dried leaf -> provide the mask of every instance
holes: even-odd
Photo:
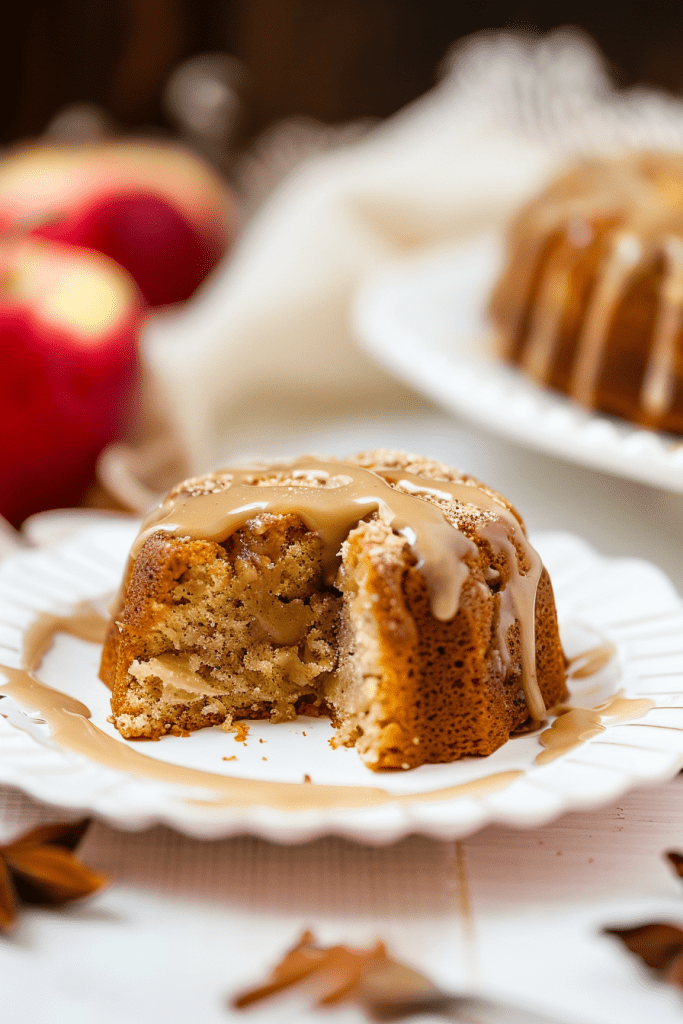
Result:
[[[88,830],[90,823],[90,819],[82,819],[76,822],[64,823],[56,823],[36,828],[20,837],[11,844],[12,848],[22,847],[28,845],[40,846],[44,844],[58,845],[72,851],[76,849]]]
[[[653,921],[628,929],[604,929],[604,933],[615,936],[635,955],[663,981],[673,986],[683,990],[683,928],[670,923]],[[664,855],[677,875],[683,879],[683,854],[670,849]]]
[[[665,856],[672,866],[677,875],[683,878],[683,855],[675,851],[666,851]]]
[[[305,931],[301,936],[298,942],[290,949],[282,960],[274,967],[268,980],[264,984],[248,990],[233,999],[232,1005],[237,1008],[242,1008],[300,982],[318,970],[322,955],[313,944],[315,940],[313,934],[309,931]]]
[[[85,820],[79,822],[44,826],[30,831],[8,845],[0,847],[0,929],[9,929],[16,916],[17,898],[27,903],[60,904],[89,895],[105,885],[106,877],[84,866],[73,852],[87,830],[89,822]]]
[[[55,845],[11,848],[4,853],[5,860],[10,870],[19,875],[36,890],[37,898],[27,901],[36,902],[61,903],[87,896],[103,886],[106,880],[104,876],[92,871],[81,863],[71,851]],[[22,900],[28,897],[21,891]],[[14,880],[18,888],[18,880]]]
[[[674,962],[683,952],[683,929],[671,924],[660,922],[651,922],[629,929],[604,929],[603,933],[615,936],[633,953],[637,956],[651,969],[662,976],[671,968]]]
[[[318,1005],[331,1005],[355,994],[359,989],[366,973],[378,966],[393,963],[381,941],[368,949],[355,949],[343,946],[321,947],[315,944],[315,937],[308,931],[303,933],[299,941],[274,968],[266,982],[239,995],[232,1000],[232,1007],[242,1008],[314,977],[324,990],[318,997]]]

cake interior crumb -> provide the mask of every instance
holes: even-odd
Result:
[[[363,731],[372,698],[373,680],[359,671],[357,653],[369,644],[366,634],[370,598],[362,596],[362,583],[338,578],[333,586],[323,583],[322,542],[294,516],[262,515],[222,543],[198,545],[205,558],[197,558],[197,544],[176,575],[167,602],[161,608],[148,658],[137,657],[130,663],[127,702],[139,715],[118,715],[118,726],[125,735],[185,734],[190,730],[214,724],[234,734],[235,742],[246,744],[250,726],[239,717],[267,719],[274,722],[293,720],[299,715],[329,715],[338,726],[345,721],[342,743],[352,743]],[[356,531],[370,530],[371,524],[362,522]]]

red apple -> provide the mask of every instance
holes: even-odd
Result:
[[[148,141],[127,140],[87,146],[61,146],[36,144],[14,150],[0,164],[0,229],[35,224],[34,235],[88,247],[110,256],[130,272],[150,307],[187,300],[232,242],[237,231],[238,217],[236,205],[222,179],[197,156],[176,144]]]
[[[93,478],[95,461],[103,446],[117,435],[125,414],[137,367],[137,337],[145,308],[130,276],[116,263],[97,252],[28,237],[20,241],[0,240],[0,513],[16,525],[31,513],[52,507],[76,504]]]

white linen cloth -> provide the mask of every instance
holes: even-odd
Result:
[[[240,452],[268,451],[268,439],[304,422],[407,404],[407,392],[361,352],[354,340],[350,315],[353,298],[362,282],[382,265],[491,227],[502,229],[516,207],[567,161],[587,155],[637,146],[683,149],[683,103],[645,88],[618,92],[610,83],[601,56],[586,37],[565,28],[542,38],[508,33],[476,35],[455,47],[442,80],[432,91],[370,132],[364,140],[306,161],[281,184],[248,225],[236,249],[185,307],[153,317],[142,339],[142,359],[148,386],[155,391],[164,420],[171,424],[176,471],[201,472]],[[150,501],[150,491],[135,492],[135,476],[160,489],[164,445],[138,448],[136,464],[120,446],[103,458],[103,482],[139,509]]]

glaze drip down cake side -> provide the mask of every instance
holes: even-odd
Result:
[[[641,153],[615,159],[588,162],[558,177],[538,196],[524,206],[509,229],[506,264],[491,300],[491,315],[500,338],[501,355],[533,379],[565,393],[584,406],[615,414],[652,428],[683,434],[683,154]]]
[[[526,723],[543,720],[545,709],[566,697],[565,671],[550,580],[511,505],[497,493],[445,465],[403,453],[380,451],[357,455],[344,462],[306,457],[294,462],[229,469],[179,484],[146,520],[133,547],[103,653],[100,678],[112,689],[112,721],[124,738],[158,738],[217,725],[229,728],[234,719],[292,720],[297,713],[331,716],[340,743],[354,745],[368,768],[406,768],[492,753]]]

